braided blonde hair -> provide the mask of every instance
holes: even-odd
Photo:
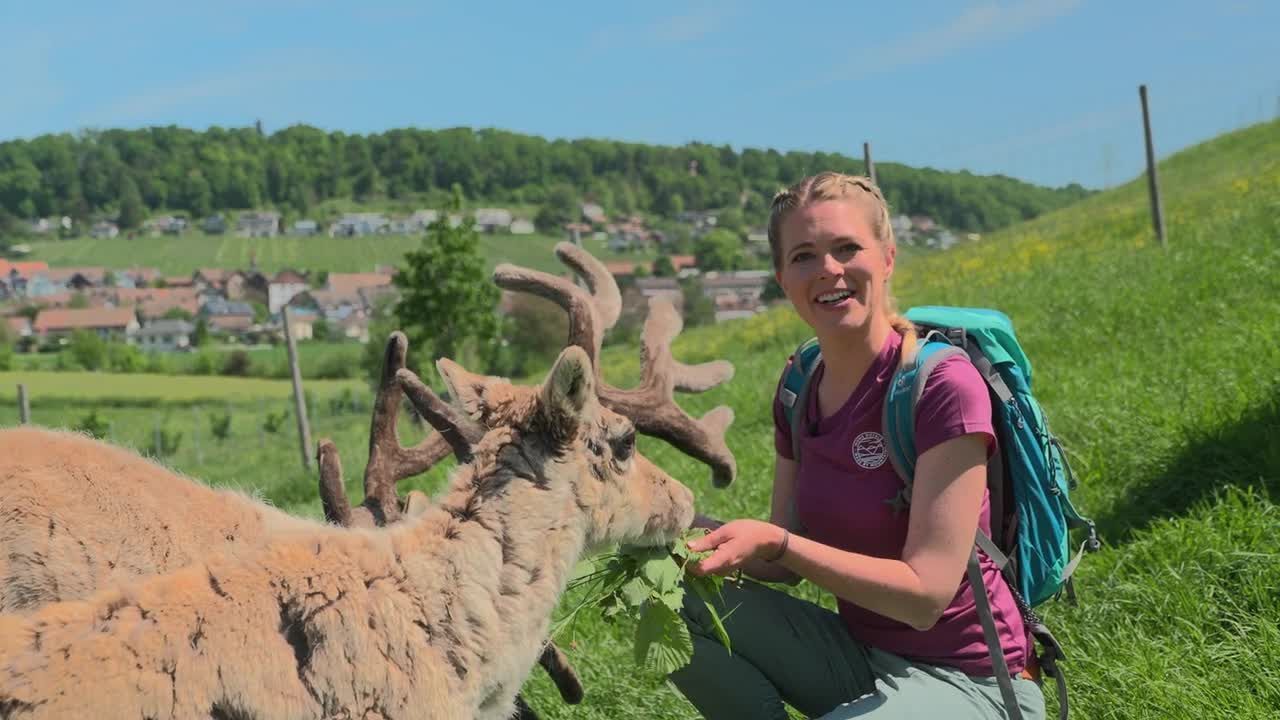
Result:
[[[771,204],[768,228],[768,238],[775,271],[780,271],[782,250],[781,227],[786,217],[795,209],[813,203],[831,200],[852,200],[867,197],[873,205],[869,219],[877,240],[886,252],[896,244],[890,219],[888,204],[878,186],[869,177],[826,171],[807,177],[775,194]],[[890,292],[886,280],[885,305],[891,327],[903,337],[901,357],[905,359],[913,356],[917,345],[915,325],[897,311],[896,301]]]

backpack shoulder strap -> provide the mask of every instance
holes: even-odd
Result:
[[[957,355],[966,356],[966,352],[943,339],[938,339],[931,332],[918,347],[915,356],[900,363],[891,380],[882,411],[882,426],[889,460],[906,487],[904,501],[910,503],[910,491],[917,456],[914,435],[915,411],[917,403],[932,372],[942,361]]]
[[[805,341],[795,351],[791,362],[786,369],[779,392],[779,398],[790,427],[794,461],[799,462],[803,422],[811,378],[821,358],[820,348],[816,337]]]

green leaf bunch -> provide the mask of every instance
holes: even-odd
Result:
[[[714,600],[720,596],[724,578],[717,576],[694,576],[688,567],[710,552],[693,552],[688,547],[688,542],[705,534],[705,529],[686,530],[670,547],[622,547],[611,553],[591,558],[581,562],[568,588],[583,591],[585,597],[552,629],[553,638],[571,626],[580,611],[587,609],[598,612],[606,622],[629,621],[635,624],[634,658],[637,664],[649,672],[666,675],[688,664],[693,656],[692,638],[680,611],[684,604],[686,592],[692,590],[708,610],[718,639],[731,652],[731,642]]]

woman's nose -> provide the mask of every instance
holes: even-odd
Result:
[[[843,265],[830,253],[826,253],[822,255],[822,268],[825,273],[835,275],[843,274]]]

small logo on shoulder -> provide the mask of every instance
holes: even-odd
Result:
[[[869,431],[860,434],[855,439],[852,446],[852,452],[853,458],[859,467],[870,470],[878,468],[884,464],[887,459],[887,452],[883,437],[879,432]]]

